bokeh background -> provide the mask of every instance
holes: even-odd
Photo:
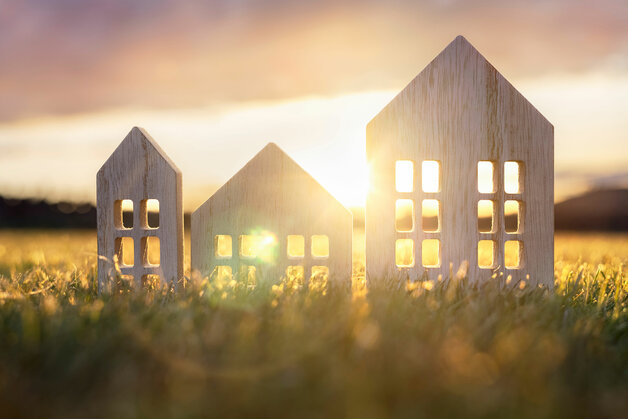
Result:
[[[183,171],[185,210],[190,213],[269,141],[276,142],[346,206],[363,206],[367,175],[364,146],[366,123],[456,36],[462,34],[555,125],[556,200],[561,201],[592,189],[628,187],[628,1],[602,0],[584,2],[532,0],[484,1],[430,0],[367,1],[219,0],[210,1],[128,0],[89,1],[79,0],[0,0],[0,195],[13,198],[37,197],[52,201],[95,202],[95,173],[133,125],[146,128]]]

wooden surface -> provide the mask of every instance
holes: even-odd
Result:
[[[237,273],[241,266],[255,266],[260,276],[274,281],[283,276],[288,266],[303,266],[306,282],[313,266],[329,266],[329,280],[337,285],[350,286],[352,255],[352,214],[334,198],[275,144],[270,143],[262,150],[210,198],[191,215],[191,258],[192,270],[209,276],[216,266],[231,266],[233,274]],[[271,257],[248,259],[238,256],[239,235],[254,235],[275,236],[275,242]],[[232,239],[232,258],[215,258],[214,240],[216,235],[230,235]],[[300,235],[304,237],[304,258],[288,258],[286,246],[288,235]],[[326,235],[329,240],[329,258],[317,258],[311,255],[313,235]]]
[[[115,274],[112,263],[114,255],[116,238],[131,237],[134,242],[134,266],[121,268],[122,275],[132,275],[136,285],[140,286],[143,275],[159,275],[163,281],[176,283],[183,275],[183,219],[182,196],[182,174],[156,143],[143,129],[134,127],[97,173],[98,252],[99,256],[98,269],[99,291],[106,289],[107,278]],[[133,229],[122,229],[116,227],[114,212],[114,201],[128,199],[133,200]],[[142,239],[151,236],[158,237],[160,242],[160,266],[145,266]],[[159,227],[155,229],[147,228],[141,220],[146,216],[141,211],[141,200],[157,199],[159,203]]]
[[[426,270],[432,279],[441,274],[446,278],[465,261],[469,263],[468,274],[472,280],[490,280],[493,270],[478,268],[477,245],[479,240],[491,239],[497,243],[494,270],[512,278],[511,284],[521,280],[553,287],[553,235],[554,229],[553,194],[553,126],[501,75],[462,37],[458,37],[427,66],[405,89],[368,124],[366,152],[371,172],[371,182],[366,209],[366,256],[367,278],[371,282],[402,270],[415,279]],[[412,232],[398,233],[395,229],[395,199],[408,198],[415,200],[416,221]],[[421,203],[424,198],[441,200],[441,228],[439,232],[425,234],[421,227]],[[441,168],[441,190],[437,193],[424,193],[421,189],[421,162],[425,160],[439,160]],[[522,232],[508,235],[504,230],[504,200],[515,199],[523,202]],[[505,161],[521,161],[523,166],[522,193],[513,195],[504,192],[503,169]],[[400,193],[395,190],[395,160],[414,160],[414,192]],[[496,209],[494,233],[478,233],[477,204],[480,199],[494,200]],[[411,268],[397,268],[395,261],[395,241],[398,237],[414,239],[415,265]],[[441,240],[441,267],[426,269],[421,265],[421,241],[432,238]],[[491,194],[480,194],[477,187],[477,162],[487,160],[495,162],[494,184],[496,191]],[[504,249],[505,240],[519,240],[523,242],[523,266],[519,269],[504,269]]]

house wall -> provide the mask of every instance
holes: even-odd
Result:
[[[134,266],[121,268],[122,275],[132,275],[135,283],[139,286],[144,275],[159,275],[163,281],[176,283],[183,275],[183,221],[182,198],[182,177],[180,172],[165,156],[147,133],[138,128],[134,128],[99,171],[97,177],[98,255],[98,274],[99,290],[103,291],[107,282],[107,278],[115,275],[112,262],[115,251],[115,239],[119,237],[132,237],[134,242]],[[133,201],[133,229],[118,229],[114,223],[114,208],[115,200],[129,199]],[[142,226],[141,201],[146,199],[157,199],[159,203],[159,227],[154,230]],[[145,266],[142,242],[142,237],[158,237],[160,242],[160,265],[156,267]]]
[[[495,269],[512,277],[511,284],[521,280],[553,286],[553,128],[464,38],[458,37],[367,126],[367,157],[372,175],[366,210],[366,256],[367,278],[371,282],[402,272],[415,279],[426,272],[433,278],[440,274],[447,278],[467,260],[469,277],[473,280],[489,279],[494,270],[478,268],[477,245],[479,239],[491,239],[496,241]],[[524,201],[523,228],[520,234],[507,234],[504,230],[503,202],[511,197]],[[415,229],[408,233],[397,233],[395,227],[395,199],[408,197],[415,201]],[[424,233],[421,226],[421,200],[431,198],[441,200],[441,230],[437,233]],[[523,193],[512,197],[505,193],[502,173],[505,161],[523,161]],[[395,160],[413,160],[415,164],[414,192],[404,194],[395,192]],[[421,164],[422,160],[439,160],[441,168],[441,189],[439,193],[424,193],[421,189]],[[479,233],[477,226],[477,202],[482,198],[497,201],[494,233]],[[479,194],[477,187],[477,162],[487,160],[495,162],[495,194]],[[421,242],[431,237],[441,240],[441,267],[425,269],[421,263]],[[395,241],[398,237],[414,239],[414,268],[398,268],[395,263]],[[523,241],[523,266],[519,269],[504,269],[504,241],[514,239]]]

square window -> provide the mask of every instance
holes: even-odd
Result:
[[[480,240],[478,243],[478,266],[483,269],[490,269],[494,267],[495,253],[495,242],[492,240]]]
[[[114,224],[117,229],[133,229],[133,201],[129,199],[125,199],[123,200],[118,200],[114,201]]]
[[[395,167],[395,174],[396,192],[412,192],[414,188],[413,182],[414,178],[414,162],[407,160],[397,160]]]
[[[414,241],[411,239],[397,239],[395,245],[395,255],[396,265],[399,267],[410,267],[414,266]]]
[[[149,229],[155,229],[159,228],[159,220],[160,216],[159,207],[159,201],[155,199],[145,199],[140,202],[140,213],[142,224],[142,228]]]
[[[218,280],[231,280],[233,277],[232,270],[231,266],[225,265],[219,265],[214,268],[214,269],[211,276],[215,279]]]
[[[216,235],[214,238],[214,254],[216,258],[232,258],[232,237],[229,235]]]
[[[143,265],[147,267],[160,266],[160,241],[158,237],[150,236],[148,237],[142,237],[141,242],[141,252],[143,260]]]
[[[422,186],[423,192],[435,193],[440,191],[440,162],[433,160],[427,160],[422,162]]]
[[[478,231],[481,233],[489,233],[493,232],[495,208],[494,202],[490,200],[478,200]]]
[[[490,161],[478,161],[478,192],[483,193],[494,193],[494,184],[493,180],[494,172],[494,163]]]
[[[422,241],[422,263],[423,267],[440,267],[440,240],[436,239],[427,239]]]
[[[523,243],[520,241],[512,240],[505,242],[504,251],[504,264],[507,269],[519,269],[521,266],[521,258]]]
[[[312,241],[311,246],[311,253],[313,257],[320,258],[324,258],[329,257],[329,241],[328,236],[324,235],[313,235],[311,238]]]
[[[146,274],[141,276],[141,283],[144,288],[151,289],[157,289],[160,287],[161,283],[161,279],[160,275],[156,274]]]
[[[329,268],[326,266],[312,266],[311,271],[311,275],[310,280],[308,286],[310,292],[319,292],[325,294],[327,291],[329,276]]]
[[[255,258],[257,255],[260,241],[258,236],[248,235],[239,235],[239,255],[244,258]]]
[[[520,201],[512,200],[506,200],[504,206],[504,215],[505,229],[506,233],[513,234],[520,233],[521,227],[521,205]]]
[[[513,194],[520,194],[522,189],[521,184],[521,179],[522,175],[521,170],[521,163],[514,161],[506,161],[504,164],[504,189],[506,193]]]
[[[129,237],[119,237],[115,239],[114,246],[115,255],[121,267],[130,267],[134,266],[134,243],[133,238]]]
[[[412,199],[396,199],[395,218],[396,231],[400,232],[411,232],[414,228],[414,207]]]
[[[424,232],[438,232],[440,229],[440,207],[439,200],[431,199],[426,199],[422,201],[422,227]]]
[[[291,258],[303,258],[305,254],[305,241],[303,235],[287,235],[287,256]]]
[[[305,277],[304,272],[304,266],[288,266],[286,270],[286,274],[287,280],[292,283],[293,288],[300,288],[303,286]]]

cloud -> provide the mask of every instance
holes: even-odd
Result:
[[[510,79],[527,79],[549,74],[586,72],[596,70],[628,72],[625,57],[628,50],[628,3],[620,0],[600,0],[595,2],[551,1],[406,1],[384,2],[348,0],[312,2],[242,0],[196,1],[113,0],[96,2],[76,0],[27,0],[0,4],[0,120],[93,111],[124,106],[174,108],[256,100],[283,99],[307,95],[335,95],[348,92],[401,88],[436,54],[458,34],[463,33]]]

